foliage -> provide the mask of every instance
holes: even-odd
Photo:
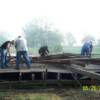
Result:
[[[82,39],[82,43],[86,42],[87,41],[95,41],[95,38],[94,37],[90,35],[88,35],[84,36],[84,38]]]
[[[75,38],[72,33],[70,33],[70,32],[66,34],[66,39],[65,39],[67,42],[68,46],[73,46],[76,42]]]
[[[61,45],[63,41],[63,38],[61,34],[58,30],[51,27],[50,24],[46,23],[44,23],[40,24],[42,23],[38,21],[36,24],[34,21],[30,23],[23,28],[27,38],[29,47],[34,48],[40,48],[42,46],[46,45],[50,48],[48,49],[51,49],[51,52],[55,52],[59,52],[59,50],[62,50],[62,45]],[[60,49],[56,49],[56,51],[55,51],[55,47],[61,48]]]
[[[97,42],[97,46],[100,46],[100,39],[98,39]]]
[[[6,37],[4,35],[0,34],[0,46],[5,40],[6,42]]]
[[[11,91],[8,91],[4,92],[0,92],[0,100],[52,100],[50,99],[56,100],[54,99],[60,100],[60,97],[57,95],[49,93],[36,93],[32,92],[34,93],[30,92],[26,92],[25,90],[25,93],[21,92]]]

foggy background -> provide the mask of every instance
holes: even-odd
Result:
[[[63,52],[69,52],[80,53],[80,48],[84,42],[88,40],[92,40],[95,47],[94,52],[95,53],[99,53],[100,39],[100,1],[98,0],[0,0],[0,44],[7,40],[13,40],[19,35],[24,35],[28,41],[28,44],[30,53],[37,53],[37,50],[43,45],[48,45],[52,53]]]

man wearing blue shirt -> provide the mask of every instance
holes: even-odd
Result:
[[[89,42],[85,42],[82,47],[81,51],[81,55],[90,56],[91,56],[92,51],[93,47],[93,46],[91,41],[87,41]]]

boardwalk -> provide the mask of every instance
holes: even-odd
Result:
[[[0,79],[2,79],[8,76],[9,77],[8,79],[10,79],[10,77],[14,77],[13,76],[9,76],[10,74],[14,75],[19,78],[18,79],[23,79],[19,77],[21,77],[25,76],[26,73],[26,77],[31,77],[32,81],[33,80],[36,78],[44,79],[49,77],[50,78],[57,79],[57,80],[65,78],[66,79],[68,78],[69,79],[71,78],[72,80],[72,74],[77,73],[77,74],[81,74],[85,75],[90,78],[99,79],[100,75],[95,72],[98,72],[99,74],[100,70],[100,58],[92,58],[84,57],[79,55],[73,54],[58,54],[56,55],[52,55],[45,57],[41,58],[43,57],[31,57],[32,68],[31,69],[27,69],[27,68],[23,62],[21,59],[21,61],[20,70],[16,70],[15,67],[15,57],[12,57],[12,58],[9,63],[9,65],[10,67],[6,69],[0,69]],[[79,65],[79,69],[78,67]]]

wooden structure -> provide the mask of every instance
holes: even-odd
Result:
[[[47,81],[52,80],[58,80],[56,81],[63,80],[74,80],[76,78],[73,75],[75,75],[77,76],[76,79],[80,80],[83,79],[84,76],[88,76],[85,78],[95,79],[100,80],[100,73],[99,75],[100,69],[100,58],[91,58],[82,56],[78,54],[71,54],[67,53],[65,54],[60,54],[52,55],[45,57],[29,57],[31,58],[32,68],[30,69],[26,69],[28,68],[24,65],[23,61],[21,61],[21,65],[20,70],[16,70],[15,67],[15,57],[12,57],[9,63],[10,67],[7,69],[0,69],[0,81],[15,81],[28,80],[32,81],[39,80],[43,80]]]

